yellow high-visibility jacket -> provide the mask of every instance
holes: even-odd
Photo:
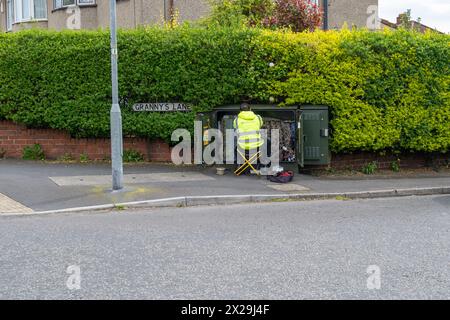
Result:
[[[242,111],[234,121],[233,125],[237,132],[237,142],[240,148],[247,150],[251,150],[256,149],[263,145],[264,141],[261,136],[260,130],[263,124],[261,116],[257,115],[251,111]]]

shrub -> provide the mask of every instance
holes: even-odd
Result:
[[[84,163],[89,161],[89,156],[87,154],[83,153],[81,155],[80,153],[79,160],[80,162]]]
[[[288,28],[295,32],[302,32],[307,30],[312,31],[319,27],[322,17],[322,13],[318,6],[310,0],[276,0],[273,14],[263,20],[263,25],[280,28]]]
[[[399,159],[395,161],[392,161],[391,164],[391,170],[394,172],[399,172],[400,170],[400,159]]]
[[[21,157],[25,160],[44,160],[45,158],[45,156],[41,146],[39,144],[35,144],[32,146],[25,146],[23,149],[23,157]]]
[[[237,27],[246,25],[251,26],[261,26],[266,17],[273,15],[274,3],[272,0],[208,0],[211,7],[211,11],[210,16],[203,21],[203,24],[210,26],[218,26]]]
[[[359,150],[368,151],[378,151],[387,150],[440,151],[444,152],[450,149],[450,95],[448,94],[450,86],[449,65],[444,60],[450,58],[449,36],[429,33],[424,35],[413,32],[388,32],[343,31],[339,33],[320,33],[304,34],[293,41],[292,46],[285,48],[281,58],[279,72],[288,66],[292,70],[282,74],[274,85],[278,95],[285,99],[286,104],[322,104],[330,106],[333,132],[331,147],[334,152],[343,152]],[[271,40],[266,41],[266,46],[276,47],[275,35],[270,35]]]
[[[374,174],[378,168],[377,162],[375,161],[374,161],[367,164],[362,168],[362,172],[365,174],[370,175]]]
[[[139,162],[144,161],[144,157],[139,151],[133,150],[125,150],[123,153],[123,161],[126,162]]]
[[[251,84],[246,75],[245,61],[250,48],[250,39],[256,31],[243,30],[233,31],[222,29],[218,31],[186,28],[154,29],[121,31],[119,35],[120,51],[119,73],[120,95],[128,98],[129,106],[122,106],[124,134],[144,137],[170,139],[172,131],[179,127],[193,129],[194,113],[139,113],[131,111],[131,105],[136,102],[189,102],[195,110],[208,110],[215,106],[230,102],[238,102],[249,90]],[[66,130],[74,137],[109,137],[109,114],[111,97],[109,43],[108,33],[103,31],[57,32],[33,30],[24,32],[0,35],[0,118],[4,118],[33,127],[47,127]]]
[[[210,16],[203,23],[209,26],[211,25],[228,26],[243,26],[241,25],[275,28],[288,28],[295,32],[312,31],[319,27],[321,21],[322,13],[318,6],[310,0],[215,0],[210,0],[212,11]]]
[[[332,134],[329,147],[335,152],[370,151],[404,151],[445,152],[450,149],[450,74],[449,65],[450,53],[449,36],[434,33],[422,34],[403,30],[394,32],[340,31],[295,33],[247,28],[192,27],[182,26],[173,28],[149,28],[119,32],[119,93],[128,99],[129,105],[122,105],[123,131],[125,136],[161,138],[169,142],[173,129],[186,128],[192,131],[196,112],[207,112],[217,106],[248,101],[269,104],[272,96],[280,106],[292,104],[311,104],[330,106]],[[69,132],[73,137],[109,137],[109,113],[111,100],[109,34],[105,31],[68,31],[60,32],[31,30],[17,33],[0,34],[0,119],[6,119],[32,127],[61,129]],[[185,102],[192,106],[193,112],[183,113],[132,112],[131,105],[137,102]]]
[[[0,159],[1,159],[5,158],[6,152],[6,150],[2,148],[0,148]]]

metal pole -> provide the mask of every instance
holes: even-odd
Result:
[[[111,137],[111,149],[112,171],[112,186],[113,190],[119,190],[123,188],[123,165],[122,158],[123,152],[122,123],[122,119],[118,96],[118,71],[117,62],[118,58],[117,41],[116,16],[116,0],[110,0],[110,24],[111,46],[111,68],[112,90],[112,107],[110,113]]]
[[[169,0],[169,15],[168,20],[170,24],[171,27],[173,27],[174,17],[174,0]]]
[[[328,0],[323,0],[323,5],[324,9],[323,14],[323,28],[324,30],[328,30],[329,28],[328,21],[329,19],[328,14],[329,16]]]

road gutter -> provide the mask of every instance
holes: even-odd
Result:
[[[98,205],[36,212],[22,213],[8,213],[0,214],[0,217],[9,216],[29,216],[55,214],[64,214],[86,212],[112,210],[121,210],[139,208],[183,207],[201,206],[208,205],[224,205],[231,204],[252,203],[292,201],[302,201],[342,199],[354,200],[359,199],[369,199],[395,197],[414,196],[441,195],[450,194],[450,186],[445,187],[416,188],[402,189],[392,189],[368,191],[328,193],[312,193],[290,194],[254,195],[236,195],[202,196],[192,196],[178,197],[139,201],[111,204]]]

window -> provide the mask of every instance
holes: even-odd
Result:
[[[47,17],[47,7],[46,0],[34,0],[34,18],[37,19],[46,19]]]
[[[57,9],[65,7],[72,5],[81,5],[79,6],[86,5],[91,5],[95,4],[95,0],[54,0],[54,9]]]
[[[47,9],[46,0],[11,0],[8,2],[8,6],[14,4],[13,7],[14,15],[11,16],[15,18],[13,22],[24,22],[36,19],[47,19]]]
[[[71,5],[75,5],[76,1],[74,0],[54,0],[54,9],[56,9]]]
[[[11,31],[12,29],[12,25],[14,21],[14,5],[13,0],[7,0],[7,9],[6,7],[7,13],[7,31]]]

